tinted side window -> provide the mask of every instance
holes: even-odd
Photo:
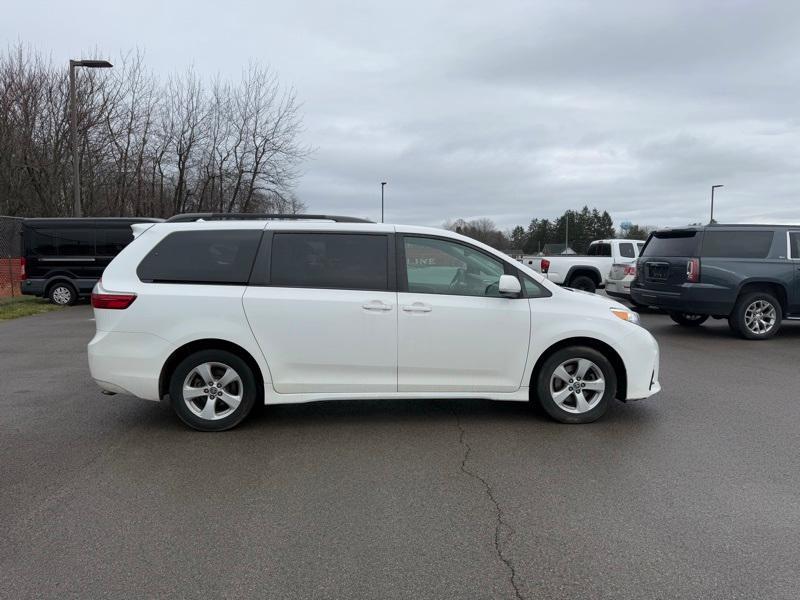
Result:
[[[620,256],[627,258],[635,258],[635,252],[633,243],[620,243],[619,246]]]
[[[500,297],[499,288],[499,281],[504,272],[504,266],[502,262],[466,245],[441,239],[409,236],[405,240],[406,273],[409,292],[473,296]]]
[[[148,282],[179,283],[247,284],[251,269],[262,233],[262,230],[215,230],[211,231],[188,231],[171,233],[158,243],[142,261],[136,270],[140,280]]]
[[[693,231],[679,231],[677,232],[670,232],[656,233],[651,236],[644,248],[641,255],[645,257],[690,257],[697,256],[697,232]]]
[[[388,236],[383,235],[332,233],[274,233],[272,246],[270,281],[272,285],[281,286],[376,290],[388,290]]]
[[[30,228],[28,231],[28,252],[33,255],[43,257],[58,256],[59,239],[52,230],[47,230]]]
[[[707,230],[704,236],[702,257],[725,258],[767,258],[775,233],[771,231],[715,231]]]
[[[94,229],[83,227],[69,227],[67,228],[53,228],[31,229],[30,240],[31,238],[30,250],[32,254],[40,256],[59,256],[63,257],[76,256],[95,256],[95,236]]]
[[[800,232],[789,232],[790,248],[790,258],[795,259],[800,259]]]
[[[130,226],[122,226],[114,228],[97,229],[96,234],[96,253],[101,256],[115,256],[128,244],[133,240],[133,234]]]
[[[611,245],[606,243],[598,243],[594,244],[591,244],[588,250],[587,254],[591,256],[611,256]]]

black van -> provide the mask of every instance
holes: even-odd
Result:
[[[655,231],[651,234],[637,262],[636,276],[630,287],[633,301],[639,304],[658,307],[668,311],[674,321],[685,326],[700,326],[708,317],[727,318],[732,331],[748,339],[766,339],[776,334],[784,318],[800,319],[800,227],[781,225],[714,225]]]
[[[65,305],[74,304],[80,296],[89,295],[107,265],[133,238],[131,224],[157,222],[163,220],[150,218],[29,218],[22,221],[21,293],[49,298],[55,303]]]

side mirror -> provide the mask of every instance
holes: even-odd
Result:
[[[512,275],[505,274],[500,277],[499,284],[499,292],[501,296],[514,298],[519,297],[521,290],[521,286],[518,278]]]

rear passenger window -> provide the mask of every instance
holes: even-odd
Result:
[[[261,230],[214,230],[212,231],[188,231],[171,233],[159,242],[142,261],[136,271],[140,279],[146,282],[167,283],[247,284],[262,232]]]
[[[620,256],[627,258],[635,258],[635,252],[633,243],[620,243],[619,246]]]
[[[588,249],[587,255],[592,256],[602,256],[611,257],[611,245],[607,243],[597,243],[595,244],[591,244]]]
[[[95,256],[95,247],[94,230],[90,228],[69,228],[59,229],[51,228],[31,229],[31,254],[46,257],[51,256],[55,257],[86,256]]]
[[[375,290],[388,290],[388,235],[330,233],[274,233],[272,241],[270,283],[276,286]]]
[[[790,258],[795,259],[800,259],[800,232],[789,232],[790,248]]]
[[[713,231],[707,230],[704,234],[702,256],[714,258],[743,258],[762,259],[768,256],[774,237],[774,232],[770,231]]]

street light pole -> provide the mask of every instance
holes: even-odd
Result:
[[[70,120],[71,138],[73,157],[73,182],[74,194],[73,217],[82,217],[82,211],[80,191],[80,179],[78,145],[77,126],[76,85],[75,67],[100,68],[110,68],[113,66],[110,62],[102,60],[71,60],[69,62],[69,88]]]
[[[723,184],[719,184],[717,185],[712,185],[711,188],[711,211],[710,224],[714,224],[714,193],[716,188],[720,188],[725,186]]]
[[[385,222],[384,221],[384,188],[387,183],[387,182],[383,181],[385,182],[381,182],[381,223]]]

